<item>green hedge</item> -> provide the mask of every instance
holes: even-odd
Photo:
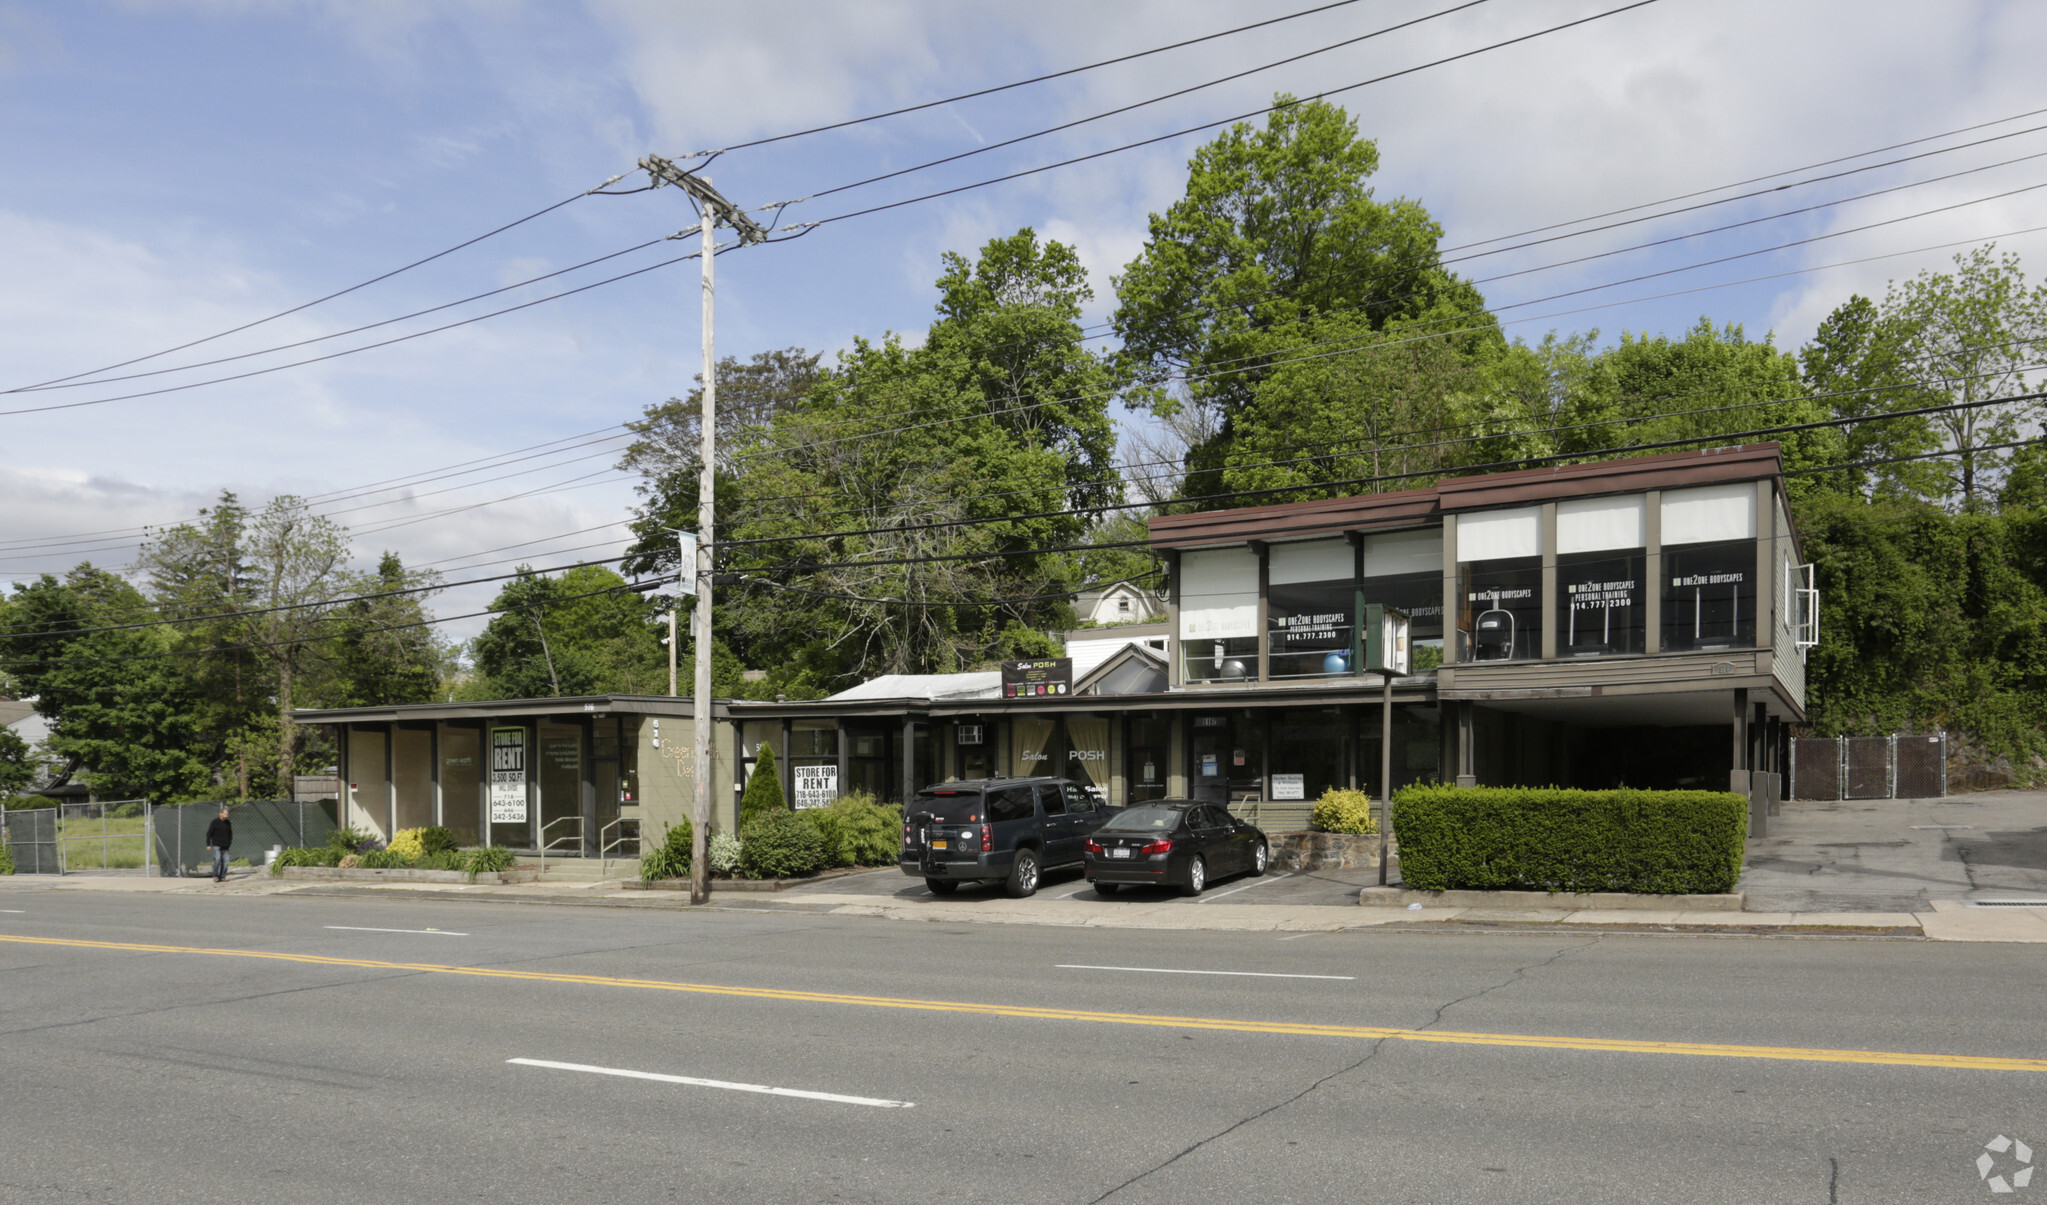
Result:
[[[1732,890],[1742,870],[1748,803],[1738,794],[1706,791],[1578,790],[1555,788],[1466,788],[1421,784],[1402,789],[1395,796],[1393,822],[1405,884],[1425,890],[1514,889],[1572,892],[1618,891],[1655,894],[1723,893]]]
[[[805,877],[827,868],[830,851],[818,826],[808,813],[784,811],[762,813],[741,834],[739,869],[747,878],[762,879]]]

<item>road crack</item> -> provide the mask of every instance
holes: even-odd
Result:
[[[1291,1096],[1239,1119],[1221,1130],[1197,1141],[1155,1165],[1142,1171],[1094,1198],[1088,1205],[1097,1205],[1127,1188],[1242,1128],[1260,1120],[1305,1098],[1332,1081],[1359,1069],[1379,1055],[1389,1038],[1372,1039],[1370,1049],[1358,1060],[1318,1078]],[[1603,939],[1598,934],[1585,941],[1561,948],[1546,959],[1517,968],[1507,979],[1468,995],[1437,1006],[1430,1021],[1412,1028],[1419,1031],[1440,1023],[1445,1012],[1458,1005],[1476,1000],[1517,983],[1528,973],[1548,967],[1570,953],[1598,944]]]

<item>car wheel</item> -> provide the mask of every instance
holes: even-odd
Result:
[[[1266,843],[1261,841],[1255,845],[1250,870],[1252,876],[1261,876],[1266,872],[1268,860],[1268,848]]]
[[[1106,897],[1115,895],[1119,888],[1119,884],[1098,882],[1092,885],[1098,895]]]
[[[1190,863],[1187,874],[1187,880],[1182,889],[1182,894],[1190,897],[1200,895],[1206,887],[1206,875],[1205,860],[1197,855]]]
[[[926,887],[935,895],[945,896],[953,894],[958,888],[958,881],[926,878]]]
[[[1011,873],[1005,885],[1009,898],[1024,898],[1034,894],[1039,885],[1040,869],[1036,852],[1029,849],[1019,849],[1016,854]]]

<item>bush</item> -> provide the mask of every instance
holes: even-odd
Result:
[[[693,853],[693,824],[688,818],[682,818],[668,829],[663,844],[641,857],[640,876],[643,881],[686,878],[690,875]]]
[[[508,848],[499,844],[467,850],[462,856],[461,870],[466,871],[472,883],[482,873],[500,873],[511,868],[515,861],[515,854]]]
[[[381,848],[382,844],[373,832],[344,827],[335,829],[328,837],[328,844],[346,854],[358,854],[371,849]]]
[[[394,842],[393,846],[382,849],[373,849],[359,855],[358,863],[361,868],[372,869],[405,869],[413,866],[413,860],[401,849]]]
[[[1330,833],[1353,834],[1371,834],[1379,831],[1373,800],[1365,791],[1330,788],[1318,799],[1313,807],[1312,824],[1314,829]]]
[[[1462,788],[1427,784],[1401,789],[1394,800],[1394,827],[1406,886],[1427,890],[1474,889],[1525,889],[1557,892],[1720,893],[1732,890],[1742,868],[1748,803],[1738,794],[1705,791],[1575,790],[1556,788]]]
[[[826,867],[883,866],[896,864],[901,846],[902,812],[900,805],[879,805],[871,794],[860,792],[839,798],[826,808],[804,811],[818,828],[826,848]]]
[[[362,855],[350,853],[342,855],[336,865],[338,869],[353,869],[361,867]]]
[[[337,866],[343,855],[335,848],[330,846],[310,848],[287,848],[281,851],[272,864],[272,876],[281,875],[284,868],[295,866]]]
[[[823,835],[808,812],[775,811],[761,814],[742,834],[740,869],[748,878],[765,879],[800,877],[814,874],[827,866],[827,851]]]
[[[425,856],[426,851],[421,835],[425,829],[415,828],[395,831],[386,849],[411,861],[416,861]]]
[[[464,857],[460,849],[446,848],[432,851],[415,864],[422,869],[456,871],[464,869]]]
[[[739,828],[742,833],[759,815],[772,811],[787,811],[787,804],[781,788],[775,755],[772,746],[764,742],[758,748],[756,765],[747,781],[740,801]]]
[[[707,861],[712,872],[728,878],[738,872],[742,855],[742,844],[739,838],[729,833],[713,833],[707,847]]]
[[[15,865],[10,848],[4,845],[0,845],[0,875],[11,875],[15,873]]]
[[[428,826],[416,830],[425,856],[446,852],[459,852],[459,842],[451,829],[440,826]]]

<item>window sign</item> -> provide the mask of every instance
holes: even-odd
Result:
[[[1305,796],[1305,774],[1274,774],[1271,778],[1273,800],[1303,800]]]
[[[792,769],[795,807],[799,810],[829,806],[836,798],[838,793],[838,768],[836,764],[798,765]]]
[[[1756,544],[1751,538],[1740,540],[1665,549],[1663,559],[1663,646],[1670,650],[1742,648],[1755,647],[1755,586]]]
[[[492,757],[489,793],[490,822],[494,824],[524,824],[528,818],[527,763],[527,730],[523,727],[501,727],[492,730]]]
[[[1482,562],[1466,562],[1460,566],[1459,594],[1460,610],[1458,625],[1465,658],[1474,661],[1530,659],[1540,655],[1541,627],[1541,568],[1539,556]]]
[[[1616,556],[1604,552],[1559,556],[1557,566],[1558,651],[1565,656],[1641,653],[1644,649],[1644,560],[1640,553]]]
[[[1219,777],[1219,756],[1214,753],[1203,753],[1200,757],[1200,772],[1203,777]]]

